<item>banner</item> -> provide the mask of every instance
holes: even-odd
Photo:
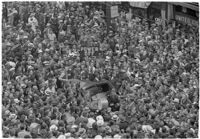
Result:
[[[130,2],[130,5],[133,7],[144,8],[148,8],[148,6],[152,3],[150,2]]]
[[[198,21],[190,18],[182,15],[176,14],[175,17],[176,20],[179,21],[183,22],[189,25],[199,26],[199,25]]]
[[[111,14],[111,18],[114,18],[119,16],[118,7],[119,6],[111,6],[111,10],[110,8]]]

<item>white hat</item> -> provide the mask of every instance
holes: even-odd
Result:
[[[28,47],[34,47],[34,44],[32,43],[30,43],[29,42]]]
[[[57,130],[59,128],[55,125],[51,125],[50,127],[50,131]]]
[[[16,67],[16,66],[15,62],[10,61],[5,64],[8,65],[12,67]]]
[[[93,118],[88,118],[87,128],[88,126],[88,128],[92,128],[92,124],[96,122]]]
[[[28,66],[28,69],[35,69],[31,66]]]
[[[96,135],[94,139],[103,139],[101,135]]]
[[[134,87],[135,89],[135,87],[139,87],[140,85],[139,84],[135,84]]]
[[[96,117],[96,120],[104,120],[102,116],[100,115]]]
[[[47,52],[50,50],[48,48],[44,50]]]
[[[179,103],[179,99],[177,97],[176,99],[175,97],[174,102]]]
[[[137,59],[135,61],[140,63],[140,61],[141,60]]]
[[[14,100],[15,103],[19,103],[20,102],[17,98],[15,99]]]
[[[65,135],[60,135],[59,134],[58,139],[66,139]]]
[[[65,35],[65,31],[61,31],[60,33],[61,35]]]
[[[67,137],[70,137],[71,135],[71,133],[67,132],[69,133],[65,133],[66,138]]]
[[[14,71],[16,69],[14,67],[9,70],[10,71]]]
[[[47,65],[51,62],[48,61],[44,61],[43,64]]]
[[[97,120],[97,126],[103,126],[104,124],[104,120]]]
[[[9,118],[12,119],[16,119],[17,117],[17,115],[15,114],[10,114]]]
[[[21,86],[22,88],[27,86],[25,85],[27,84],[22,83]]]
[[[38,128],[39,124],[37,123],[31,123],[30,128],[31,133],[34,129]]]
[[[42,53],[43,52],[40,48],[38,51],[38,53]]]
[[[113,121],[114,120],[120,119],[119,118],[115,113],[112,117]]]
[[[121,139],[121,136],[118,134],[117,134],[112,137],[115,139]]]
[[[72,125],[71,128],[78,128],[78,126],[76,125]]]

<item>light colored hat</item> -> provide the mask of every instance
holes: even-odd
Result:
[[[49,24],[48,22],[46,26],[51,26],[50,22]]]
[[[65,35],[65,31],[61,31],[60,33],[61,35]]]
[[[50,131],[57,130],[59,128],[55,125],[51,125],[50,127]]]
[[[48,47],[47,49],[45,49],[46,52],[50,52],[49,51]]]
[[[75,122],[75,118],[72,116],[71,116],[67,118],[67,123],[74,123]]]
[[[28,69],[35,69],[31,66],[28,66]]]
[[[64,135],[60,135],[59,134],[58,139],[66,139],[66,136]]]
[[[174,102],[179,103],[179,99],[177,97],[176,99],[175,97]]]
[[[96,120],[104,120],[102,116],[100,115],[96,117]]]
[[[27,39],[28,39],[28,36],[25,36],[22,38]]]
[[[14,62],[10,61],[5,64],[8,65],[12,67],[16,67],[16,63]]]
[[[31,132],[39,127],[39,124],[37,123],[31,123],[30,128],[30,130]]]
[[[59,22],[63,22],[63,20],[59,20]]]
[[[9,70],[10,71],[14,71],[16,69],[14,67]]]
[[[47,65],[51,62],[47,61],[42,62],[46,65]]]
[[[135,84],[134,87],[135,89],[135,87],[139,87],[140,85],[139,84]]]
[[[10,114],[9,119],[16,119],[17,117],[17,115],[15,114]]]
[[[71,133],[67,132],[69,133],[65,133],[66,138],[67,137],[70,137],[71,135]]]
[[[28,47],[34,47],[34,44],[32,43],[30,43],[29,42]]]
[[[119,119],[119,118],[116,114],[112,116],[112,119],[115,120]]]
[[[103,139],[101,135],[96,135],[94,139]]]
[[[115,139],[121,139],[121,136],[118,134],[116,134],[112,137]]]
[[[78,128],[78,126],[76,125],[72,125],[71,128]]]
[[[92,118],[88,118],[87,128],[88,126],[88,128],[92,128],[93,123],[97,122]]]
[[[104,120],[97,120],[97,126],[103,126],[104,124]]]
[[[19,103],[20,102],[17,98],[15,99],[14,100],[15,103]]]
[[[43,52],[40,48],[38,51],[38,53],[42,53]]]
[[[25,85],[27,84],[22,83],[24,84],[21,84],[21,86],[22,88],[27,86]]]
[[[7,81],[7,85],[10,85],[13,84],[9,81],[8,83]]]

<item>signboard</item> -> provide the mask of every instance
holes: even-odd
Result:
[[[119,16],[118,7],[119,6],[111,6],[111,10],[110,8],[111,14],[111,18],[114,18]]]
[[[185,16],[179,15],[176,14],[175,17],[176,20],[179,21],[183,22],[189,25],[199,26],[197,25],[199,25],[198,21],[191,18]]]
[[[133,7],[144,8],[148,8],[148,6],[152,3],[150,2],[130,2],[130,5]]]

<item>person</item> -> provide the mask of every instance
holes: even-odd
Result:
[[[31,13],[29,18],[28,19],[28,24],[32,25],[31,26],[31,28],[36,34],[36,26],[38,26],[38,21],[35,17],[35,13]]]

